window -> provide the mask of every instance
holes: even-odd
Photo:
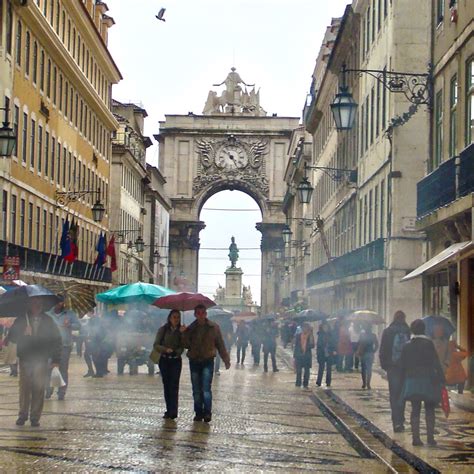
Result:
[[[28,117],[26,113],[23,113],[23,119],[22,140],[22,162],[26,164],[27,158],[27,149],[28,129]]]
[[[2,220],[1,224],[2,238],[3,240],[7,240],[7,226],[8,218],[7,220],[8,199],[8,192],[4,190],[3,189],[2,196]]]
[[[7,3],[6,12],[6,49],[7,53],[11,55],[12,51],[12,47],[13,39],[12,37],[13,33],[13,14],[11,1]]]
[[[17,196],[12,194],[11,199],[11,206],[10,213],[11,217],[10,224],[10,239],[11,243],[16,244],[16,227],[17,205]]]
[[[15,132],[15,136],[17,137],[17,141],[16,142],[13,150],[13,154],[14,156],[18,156],[18,147],[19,127],[19,119],[20,113],[18,105],[14,105],[13,120],[13,128]]]
[[[457,131],[456,133],[457,121],[456,114],[458,99],[458,84],[457,75],[454,75],[450,82],[450,130],[449,147],[449,151],[450,157],[456,156],[457,151]]]
[[[378,6],[377,11],[378,9],[377,20],[377,29],[379,32],[381,28],[382,10],[382,0],[378,0]]]
[[[42,231],[42,250],[45,252],[47,249],[47,211],[43,209]]]
[[[380,102],[381,98],[381,90],[380,92],[381,85],[379,81],[377,81],[376,90],[376,108],[375,129],[375,133],[377,137],[379,136],[380,128],[380,112],[381,106]]]
[[[59,110],[62,111],[63,101],[63,79],[61,73],[59,76],[59,93],[58,91],[59,97]]]
[[[388,107],[387,106],[387,99],[388,97],[387,92],[385,87],[382,87],[382,130],[386,130],[387,111]],[[386,65],[383,69],[385,73],[386,69]]]
[[[53,214],[51,211],[49,214],[49,245],[50,253],[54,252],[53,251]]]
[[[373,87],[371,91],[370,98],[370,142],[372,145],[374,141],[375,131],[375,122],[374,124],[375,116],[375,88]]]
[[[472,58],[467,62],[466,73],[467,77],[466,78],[466,137],[465,141],[466,147],[472,143],[474,136],[474,58]]]
[[[26,33],[25,48],[25,72],[28,76],[30,72],[30,47],[31,47],[30,43],[31,41],[29,32]]]
[[[438,25],[442,23],[444,18],[444,4],[445,0],[436,0],[436,15],[437,23]]]
[[[40,59],[40,90],[42,91],[44,90],[45,74],[45,55],[44,50],[41,50]]]
[[[62,186],[65,187],[66,187],[66,179],[67,161],[67,148],[65,147],[63,147],[63,155],[62,174]]]
[[[379,188],[377,184],[374,189],[374,230],[373,234],[375,240],[379,237],[379,191],[378,193]]]
[[[33,245],[33,222],[34,208],[32,203],[29,203],[28,208],[28,242],[27,246],[31,248]]]
[[[38,125],[38,154],[37,158],[38,166],[38,172],[41,173],[42,171],[42,161],[43,155],[42,157],[43,151],[43,127],[40,125]]]
[[[36,247],[34,247],[38,250],[40,250],[40,230],[41,214],[41,210],[39,206],[37,206],[36,209]]]
[[[68,111],[69,93],[69,89],[67,81],[66,80],[64,90],[65,88],[64,94],[65,92],[64,105],[64,116],[66,119],[68,115]]]
[[[19,243],[21,246],[25,246],[25,213],[26,207],[25,209],[26,204],[25,199],[21,199],[20,201],[19,230]]]
[[[57,96],[57,69],[55,66],[53,69],[53,86],[52,84],[53,92],[53,102],[56,106]]]
[[[386,181],[382,180],[380,186],[380,236],[384,238],[385,228],[384,230],[385,216],[385,182]]]
[[[369,219],[368,228],[368,242],[372,242],[373,228],[373,192],[371,189],[369,193],[368,208],[368,221]]]
[[[68,24],[67,39],[67,47],[68,51],[70,51],[71,45],[71,22],[72,21],[68,20]]]
[[[33,50],[33,61],[32,80],[35,85],[37,81],[37,71],[38,63],[37,65],[38,57],[38,45],[36,41],[34,41]]]
[[[15,53],[16,60],[16,64],[20,66],[21,64],[22,43],[22,26],[20,21],[17,22],[16,41],[16,55]]]
[[[65,34],[66,22],[65,17],[65,13],[63,10],[62,15],[62,41],[64,44],[65,40]]]
[[[56,3],[56,29],[55,27],[56,32],[58,35],[59,37],[60,23],[60,5],[58,0]]]
[[[47,1],[49,0],[43,0],[43,13],[46,18],[47,15]]]
[[[48,178],[49,170],[49,158],[50,160],[49,153],[49,143],[50,137],[49,132],[46,131],[45,133],[44,154],[44,176]]]
[[[57,162],[57,177],[56,181],[60,186],[61,182],[61,151],[62,147],[60,143],[58,141],[57,146],[57,158],[56,156]]]
[[[30,167],[34,168],[35,162],[35,157],[36,137],[35,138],[36,131],[36,123],[34,119],[31,119],[30,141]]]
[[[370,45],[371,37],[370,39],[371,29],[371,11],[370,7],[369,7],[366,14],[366,51],[368,51]]]
[[[52,180],[55,180],[55,165],[56,167],[55,159],[56,141],[54,137],[52,137],[51,140],[51,166],[50,175]]]
[[[368,95],[365,101],[365,110],[364,127],[365,131],[364,132],[364,140],[365,146],[364,148],[365,152],[368,148],[369,136],[369,97]]]
[[[435,160],[433,164],[433,169],[437,167],[441,163],[442,159],[443,135],[443,98],[442,89],[436,93],[435,104]]]
[[[48,63],[46,77],[46,94],[48,98],[50,98],[51,90],[51,68],[52,66],[51,61],[52,60],[48,59]]]

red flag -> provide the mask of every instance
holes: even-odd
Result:
[[[70,242],[69,253],[63,259],[71,263],[78,259],[78,237],[79,229],[77,223],[73,220],[71,224],[69,229],[68,236]]]
[[[115,237],[113,234],[106,249],[106,255],[110,257],[111,257],[110,266],[110,268],[112,272],[116,271],[118,269],[117,265],[115,247]]]

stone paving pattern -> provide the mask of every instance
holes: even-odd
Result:
[[[81,378],[86,369],[77,357],[73,355],[69,387],[65,401],[58,401],[55,396],[46,402],[40,428],[15,427],[18,405],[17,379],[0,372],[0,471],[72,472],[103,472],[108,470],[186,472],[209,471],[257,472],[261,471],[282,472],[387,472],[378,460],[364,458],[358,454],[310,400],[309,392],[295,389],[293,372],[284,366],[279,373],[264,374],[261,368],[234,366],[214,379],[214,418],[210,425],[192,422],[192,398],[187,363],[182,375],[179,419],[175,422],[162,419],[163,409],[161,379],[143,373],[136,376],[110,374],[104,379]],[[115,360],[110,367],[115,370]]]

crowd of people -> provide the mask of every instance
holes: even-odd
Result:
[[[379,342],[371,324],[339,318],[319,322],[316,338],[313,331],[314,323],[289,321],[283,322],[280,328],[274,318],[257,319],[248,323],[241,321],[234,327],[230,320],[217,323],[208,319],[206,307],[199,305],[194,310],[195,321],[187,326],[182,323],[180,311],[170,310],[165,322],[144,308],[134,308],[121,315],[116,311],[106,312],[102,315],[91,314],[81,320],[60,301],[47,312],[42,298],[31,297],[24,317],[18,317],[8,331],[2,331],[3,345],[16,347],[15,359],[10,361],[10,376],[20,375],[20,409],[16,424],[22,427],[29,418],[32,426],[39,426],[44,400],[52,397],[51,374],[57,368],[63,380],[57,391],[58,400],[65,400],[69,380],[68,373],[70,357],[75,343],[77,354],[83,357],[87,367],[84,377],[102,378],[109,373],[108,361],[115,351],[117,358],[117,375],[123,375],[125,367],[129,364],[130,375],[137,375],[139,365],[146,364],[149,375],[153,375],[157,363],[163,384],[166,409],[163,418],[174,419],[178,416],[179,385],[182,366],[182,355],[187,349],[194,402],[194,421],[210,422],[212,418],[212,376],[219,373],[221,361],[229,368],[231,346],[236,345],[236,367],[243,367],[249,347],[254,367],[259,367],[263,356],[263,371],[268,372],[270,359],[272,372],[278,372],[276,355],[278,334],[284,348],[292,346],[297,387],[309,388],[313,356],[318,365],[315,385],[321,387],[324,377],[326,387],[331,387],[334,366],[337,372],[346,373],[360,370],[362,389],[371,390],[372,369]],[[434,326],[428,335],[424,320],[416,319],[409,327],[403,311],[396,311],[392,322],[382,333],[379,353],[380,367],[386,372],[394,433],[404,431],[406,401],[411,403],[410,421],[414,446],[420,446],[420,412],[424,404],[428,444],[435,445],[435,408],[441,400],[441,390],[446,384],[455,386],[462,393],[467,375],[461,363],[468,354],[439,326]]]

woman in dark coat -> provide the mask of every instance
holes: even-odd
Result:
[[[316,385],[321,386],[324,370],[326,367],[326,384],[329,388],[331,384],[332,366],[334,358],[337,354],[336,347],[336,342],[332,330],[327,322],[322,322],[319,327],[317,343],[317,360],[319,365]]]
[[[309,383],[310,371],[312,364],[312,350],[315,345],[314,338],[311,326],[307,323],[303,323],[303,331],[296,335],[295,340],[294,352],[293,356],[295,361],[296,377],[296,386],[301,388],[303,370],[304,370],[303,383],[303,387],[307,388]]]
[[[167,319],[167,323],[158,330],[153,347],[156,351],[160,353],[159,366],[164,388],[164,394],[166,406],[166,411],[163,418],[168,419],[175,419],[178,415],[179,384],[182,367],[182,361],[181,356],[184,349],[182,341],[182,333],[186,327],[181,326],[181,315],[179,310],[171,310]]]
[[[434,438],[435,426],[435,408],[441,399],[441,389],[445,382],[443,370],[433,343],[425,334],[425,324],[420,318],[411,323],[410,329],[413,335],[412,339],[404,345],[401,355],[401,365],[403,377],[403,383],[402,396],[404,401],[411,400],[412,410],[411,415],[412,443],[415,447],[424,445],[420,438],[420,421],[421,405],[424,401],[428,444],[434,447],[437,443]]]

